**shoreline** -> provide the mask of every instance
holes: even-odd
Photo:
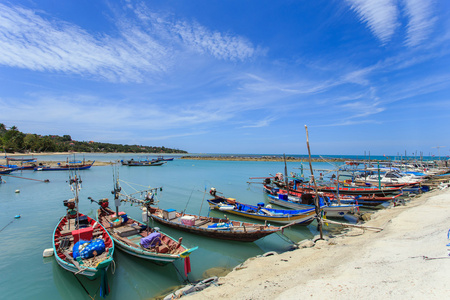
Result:
[[[170,156],[174,156],[178,159],[189,160],[199,160],[222,161],[251,161],[260,162],[264,161],[271,162],[284,162],[283,156],[243,156],[227,155],[223,156],[217,155],[193,155],[166,153],[168,154],[154,153],[149,153],[146,155]],[[55,155],[65,155],[69,156],[72,155],[93,154],[89,152],[50,152],[48,153],[7,153],[7,156],[16,157],[24,156],[29,157],[39,157]],[[348,159],[338,158],[327,158],[327,160],[320,158],[312,158],[311,162],[343,162],[348,161]],[[286,156],[286,162],[296,162],[300,163],[309,161],[309,158]],[[95,165],[100,166],[113,164],[111,162],[104,162],[96,161]],[[57,161],[39,161],[40,163],[47,164],[53,164]],[[6,164],[6,160],[3,156],[0,160],[0,164]],[[136,154],[134,153],[110,153],[113,154]],[[136,153],[137,157],[143,153]]]
[[[219,278],[219,286],[211,286],[197,293],[182,297],[188,299],[300,299],[304,297],[313,298],[350,299],[357,297],[376,299],[383,297],[391,299],[442,299],[450,296],[450,288],[446,283],[450,268],[450,259],[446,245],[450,242],[447,238],[450,221],[450,188],[442,190],[436,189],[413,199],[404,205],[381,210],[374,213],[369,221],[363,225],[384,228],[378,232],[353,228],[338,236],[329,239],[317,241],[313,247],[294,250],[276,255],[264,257],[250,258],[224,277]],[[435,259],[423,259],[426,257]]]
[[[227,161],[255,161],[259,162],[263,161],[274,162],[284,162],[284,158],[281,156],[261,156],[257,157],[251,156],[183,156],[179,159],[192,160],[204,160]],[[349,159],[337,158],[327,158],[327,160],[320,158],[311,158],[311,162],[342,162],[349,161]],[[285,158],[287,162],[304,162],[306,163],[310,160],[307,158],[300,158],[290,156]]]

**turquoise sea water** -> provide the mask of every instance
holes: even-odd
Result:
[[[4,176],[6,183],[0,184],[0,268],[2,276],[0,283],[0,294],[2,299],[90,299],[89,294],[100,300],[97,290],[100,283],[99,279],[92,281],[78,275],[79,283],[73,274],[60,268],[54,258],[42,258],[43,249],[52,248],[51,239],[55,224],[65,212],[63,200],[74,197],[67,182],[69,173],[65,171],[21,171],[10,175],[42,180],[49,179],[49,183]],[[232,197],[244,203],[268,202],[260,184],[248,184],[249,177],[262,177],[284,171],[284,162],[262,162],[187,160],[176,159],[160,167],[136,167],[118,166],[123,192],[130,193],[150,187],[163,187],[163,191],[158,194],[159,206],[165,209],[170,208],[195,214],[223,216],[221,212],[209,211],[206,201],[209,189],[214,187],[228,197]],[[163,231],[176,238],[183,237],[183,243],[189,247],[200,246],[191,256],[192,273],[187,276],[190,282],[214,275],[214,270],[225,269],[229,270],[251,257],[270,251],[282,252],[289,250],[291,244],[286,239],[274,234],[252,243],[224,241],[197,236],[155,224]],[[108,275],[111,292],[107,299],[148,299],[167,293],[173,288],[186,283],[182,261],[163,266],[129,256],[116,249],[114,254],[115,268],[110,268]],[[86,198],[112,198],[111,191],[113,187],[113,166],[95,166],[90,169],[79,171],[82,181],[79,211],[94,217],[97,206]],[[285,229],[285,235],[295,242],[312,237],[317,234],[315,222],[307,227],[298,226]],[[138,157],[131,155],[91,154],[75,156],[77,160],[113,161]],[[141,211],[139,207],[123,204],[120,209],[127,212],[129,216],[141,220]],[[66,160],[66,156],[39,156],[37,160]],[[288,163],[288,172],[299,172],[300,164]],[[314,163],[314,168],[333,168],[329,163]],[[13,219],[20,213],[21,219]]]

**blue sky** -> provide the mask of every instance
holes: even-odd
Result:
[[[28,133],[70,135],[76,140],[172,147],[195,153],[276,153],[307,154],[304,124],[308,126],[312,154],[353,154],[394,155],[401,153],[450,154],[450,2],[445,0],[399,0],[233,1],[150,1],[24,0],[0,1],[0,122]]]

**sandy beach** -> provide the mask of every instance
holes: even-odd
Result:
[[[72,152],[51,152],[47,153],[26,153],[28,154],[20,153],[8,153],[7,156],[10,157],[24,157],[28,158],[33,157],[37,159],[37,163],[39,164],[40,163],[47,166],[51,166],[53,167],[57,165],[58,161],[50,161],[42,160],[46,158],[45,157],[45,156],[54,155],[67,155],[65,156],[69,157],[72,155],[79,155],[84,153]],[[101,166],[110,165],[113,163],[109,162],[96,161],[94,165],[95,166]],[[0,160],[0,165],[6,165],[6,160],[3,156]],[[20,165],[20,162],[14,162],[10,163],[13,164]],[[90,160],[86,160],[86,163],[91,163],[92,161]],[[66,161],[64,160],[58,162],[63,163]]]
[[[212,286],[198,293],[182,297],[188,299],[300,299],[304,298],[345,299],[363,298],[368,299],[444,299],[450,297],[450,286],[447,281],[450,271],[450,260],[447,234],[450,227],[450,188],[442,190],[438,189],[414,198],[404,205],[378,211],[364,225],[383,228],[383,231],[364,230],[357,228],[350,229],[338,237],[317,241],[313,247],[299,249],[277,255],[249,259],[226,276],[219,279],[219,286]]]

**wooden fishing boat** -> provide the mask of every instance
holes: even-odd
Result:
[[[215,198],[207,200],[211,209],[214,209],[229,213],[262,221],[289,224],[293,223],[301,225],[308,225],[316,218],[315,208],[311,208],[295,210],[273,209],[274,208],[265,207],[265,204],[261,202],[256,205],[251,205],[238,202],[233,198],[228,198],[217,196],[215,190],[212,189],[210,192]]]
[[[161,166],[165,164],[167,162],[163,161],[134,161],[132,162],[128,162],[127,166]]]
[[[309,193],[290,192],[287,194],[286,190],[282,190],[275,188],[270,189],[270,188],[264,185],[264,190],[268,195],[270,203],[287,208],[294,209],[314,208],[314,202],[315,194]],[[325,215],[328,217],[343,217],[347,214],[354,213],[357,209],[358,205],[353,203],[347,204],[340,203],[339,201],[335,201],[335,198],[327,196],[322,193],[319,196],[319,201],[320,209],[324,211]]]
[[[129,160],[122,160],[121,163],[122,165],[129,166],[160,166],[166,163],[166,161],[161,160],[157,159],[147,160],[136,160],[133,159]]]
[[[4,167],[13,168],[11,169],[20,170],[33,170],[36,165],[36,158],[19,158],[5,157],[6,159],[6,165],[1,165]],[[20,165],[11,164],[10,162],[20,162]]]
[[[103,226],[88,216],[80,213],[76,217],[72,218],[67,215],[61,218],[55,228],[53,234],[53,250],[57,263],[63,268],[74,273],[83,275],[90,279],[95,279],[104,271],[108,268],[113,259],[114,243],[110,236]],[[74,253],[73,248],[80,240],[87,241],[95,240],[98,239],[103,240],[105,248],[101,254],[83,260],[81,256],[73,257]]]
[[[69,177],[70,184],[75,194],[75,198],[64,201],[64,205],[67,206],[67,213],[58,222],[53,232],[52,240],[53,246],[53,251],[56,261],[62,268],[75,274],[80,274],[85,276],[90,279],[95,279],[101,275],[100,296],[105,297],[109,292],[109,288],[106,273],[108,268],[113,261],[114,245],[114,241],[104,227],[96,221],[88,216],[78,212],[78,193],[81,181],[76,175],[73,177]]]
[[[384,187],[380,188],[374,187],[363,187],[359,186],[351,187],[341,187],[337,188],[336,186],[323,186],[317,186],[317,191],[322,192],[343,195],[368,195],[385,196],[394,194],[401,193],[401,187]],[[297,191],[310,191],[314,189],[311,187],[303,186],[297,188]]]
[[[95,161],[89,164],[90,163],[85,163],[80,161],[77,161],[73,162],[69,162],[63,165],[62,165],[58,163],[58,165],[53,167],[40,165],[35,167],[34,170],[37,171],[58,171],[79,170],[83,170],[91,168]]]
[[[178,212],[174,210],[163,210],[151,206],[148,212],[153,220],[170,227],[196,234],[213,238],[247,242],[252,242],[259,239],[276,232],[280,231],[283,228],[274,226],[236,221],[212,217],[200,216]]]
[[[120,192],[119,180],[117,177],[113,191],[116,208],[115,213],[109,206],[109,200],[106,198],[96,201],[89,197],[87,198],[96,203],[100,206],[97,212],[97,219],[107,230],[111,235],[115,242],[118,248],[128,254],[160,264],[165,264],[173,262],[181,258],[185,258],[185,266],[186,274],[190,272],[190,264],[189,255],[199,247],[189,249],[182,244],[182,237],[177,240],[162,232],[157,228],[151,228],[148,221],[148,215],[144,214],[147,218],[143,223],[129,217],[123,212],[119,212],[120,201],[136,203],[147,208],[153,203],[154,192],[159,188],[153,188],[148,190],[140,191],[134,194],[146,195],[144,199],[138,199],[133,197],[133,195],[122,195]]]
[[[9,168],[13,169],[14,170],[33,170],[36,166],[36,164],[26,165],[13,165],[9,164],[7,165],[0,165],[0,167]]]
[[[113,238],[118,249],[123,251],[128,254],[160,264],[165,264],[173,262],[178,259],[188,257],[197,247],[189,249],[182,245],[182,238],[177,240],[166,234],[154,228],[149,228],[147,225],[127,216],[124,212],[119,212],[119,218],[116,217],[116,213],[108,207],[108,200],[99,201],[100,207],[97,211],[97,220],[103,225]]]
[[[155,160],[160,161],[173,161],[174,160],[173,156],[172,158],[165,158],[162,156],[160,156]]]
[[[397,194],[399,195],[387,196],[382,196],[370,195],[356,196],[355,199],[356,202],[363,207],[375,207],[387,203],[396,201],[398,197],[402,196],[404,194]]]
[[[0,174],[8,174],[15,170],[15,169],[7,167],[1,166],[0,167]]]

